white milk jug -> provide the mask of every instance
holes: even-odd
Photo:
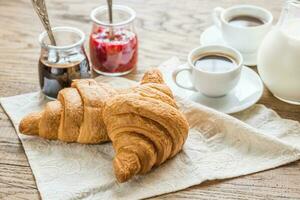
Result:
[[[300,0],[288,0],[283,10],[277,26],[267,34],[260,47],[258,53],[258,71],[263,81],[270,91],[278,98],[286,102],[300,105]]]

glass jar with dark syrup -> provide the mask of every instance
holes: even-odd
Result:
[[[56,46],[50,45],[50,42],[46,32],[44,32],[39,36],[39,40],[41,47],[41,53],[39,61],[39,80],[41,89],[44,94],[47,97],[54,100],[57,96],[60,90],[66,87],[70,87],[72,80],[77,79],[86,78],[90,78],[90,68],[83,44],[85,40],[85,36],[83,32],[76,28],[68,27],[56,27],[52,29],[57,44]]]

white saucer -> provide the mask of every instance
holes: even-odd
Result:
[[[193,101],[212,108],[225,113],[230,114],[238,112],[246,109],[253,105],[261,98],[263,91],[263,84],[260,78],[257,73],[248,67],[243,66],[240,80],[238,84],[231,92],[224,96],[216,98],[206,96],[200,93],[180,88],[172,81],[171,75],[166,78],[167,83],[176,94],[184,98],[187,98]],[[189,77],[189,72],[183,72],[177,75],[177,81],[187,86],[191,84]],[[173,73],[169,71],[165,73],[171,74]]]
[[[204,30],[204,31],[201,35],[200,40],[200,44],[203,45],[211,45],[216,44],[227,45],[224,40],[223,41],[222,35],[218,28],[215,26],[211,26]],[[251,66],[255,66],[257,63],[257,52],[256,52],[252,54],[248,54],[242,53],[242,55],[244,59],[244,65]]]

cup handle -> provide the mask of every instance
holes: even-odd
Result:
[[[178,74],[184,71],[189,71],[187,72],[192,73],[192,69],[189,67],[183,67],[185,68],[180,68],[175,70],[174,72],[173,70],[172,77],[174,82],[177,86],[181,88],[186,89],[193,91],[198,91],[193,87],[195,86],[187,86],[181,85],[181,84],[177,82],[177,78]]]
[[[221,28],[221,15],[224,10],[225,9],[221,7],[218,7],[214,8],[212,15],[214,23],[218,28]]]

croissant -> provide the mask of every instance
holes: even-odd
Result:
[[[106,104],[103,111],[103,118],[107,129],[108,135],[112,142],[116,154],[113,161],[113,164],[116,177],[119,182],[124,182],[128,180],[133,176],[137,174],[143,174],[149,172],[152,168],[161,164],[178,153],[181,149],[187,137],[188,129],[188,124],[183,114],[179,111],[171,91],[164,83],[161,73],[157,70],[152,70],[145,73],[140,85],[131,89],[128,93],[114,96]]]
[[[58,100],[47,103],[43,111],[31,114],[25,117],[21,122],[19,128],[21,133],[29,135],[36,135],[48,139],[58,139],[67,142],[74,142],[94,144],[111,140],[115,151],[115,156],[113,162],[114,169],[116,177],[119,182],[125,182],[135,175],[149,172],[152,168],[160,165],[168,159],[176,155],[181,149],[187,137],[188,131],[188,123],[184,116],[179,110],[174,99],[172,92],[164,82],[161,73],[157,70],[153,69],[146,72],[139,85],[122,91],[117,91],[106,85],[100,84],[91,79],[74,81],[71,88],[62,89],[58,96]]]
[[[58,95],[58,100],[52,101],[47,103],[43,111],[30,114],[21,120],[19,127],[19,131],[24,134],[29,135],[38,135],[41,137],[48,139],[56,140],[56,139],[67,142],[75,142],[87,144],[94,144],[109,141],[104,122],[103,123],[102,112],[106,101],[117,93],[113,88],[103,84],[98,84],[94,79],[81,79],[73,81],[71,88],[66,88],[60,91]]]

